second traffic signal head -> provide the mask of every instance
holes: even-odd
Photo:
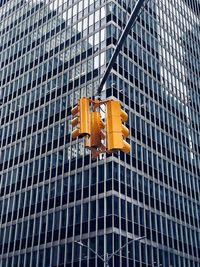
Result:
[[[123,121],[124,123],[128,118],[128,117],[127,113],[122,110],[121,111],[121,106],[119,101],[117,100],[109,100],[106,104],[106,121],[107,141],[107,150],[111,152],[113,152],[117,150],[121,150],[125,153],[129,153],[130,151],[130,146],[124,139],[129,135],[129,131],[128,128],[123,125]]]
[[[85,97],[82,97],[74,108],[72,108],[71,113],[74,117],[71,122],[73,128],[75,127],[77,127],[73,130],[72,135],[73,140],[79,136],[91,135],[90,120],[89,103],[89,99]]]

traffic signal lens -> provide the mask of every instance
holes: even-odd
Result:
[[[73,109],[72,107],[71,113],[74,117],[78,112],[78,105],[76,105]]]
[[[72,138],[74,139],[78,137],[79,135],[79,129],[77,127],[72,133]]]
[[[125,111],[121,110],[121,117],[123,122],[127,121],[128,117],[128,115]]]
[[[127,137],[129,134],[129,130],[126,126],[122,125],[122,131],[123,137]]]
[[[78,123],[78,117],[74,118],[71,122],[72,126],[75,127]]]
[[[125,153],[129,153],[130,151],[130,144],[128,143],[124,140],[123,143],[124,145],[122,151]]]

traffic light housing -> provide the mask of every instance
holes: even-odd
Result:
[[[74,117],[71,121],[72,127],[77,127],[73,130],[72,135],[73,140],[79,136],[82,137],[86,135],[90,135],[91,133],[90,120],[89,103],[89,99],[85,97],[82,97],[74,108],[72,108],[71,113]]]
[[[107,148],[108,152],[113,152],[117,150],[121,150],[125,153],[129,153],[130,151],[130,145],[124,140],[129,134],[129,129],[122,124],[128,119],[128,117],[127,113],[122,110],[121,111],[121,106],[119,101],[115,100],[109,100],[106,104],[106,128],[107,134]]]
[[[95,111],[90,113],[91,119],[90,118],[91,126],[90,144],[90,146],[93,148],[100,149],[101,152],[106,150],[106,148],[102,142],[103,141],[104,141],[106,136],[104,132],[105,124],[102,120],[99,112]]]

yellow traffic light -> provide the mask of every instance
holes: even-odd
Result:
[[[71,120],[72,128],[77,127],[73,130],[72,135],[73,140],[79,136],[91,135],[90,134],[91,130],[90,125],[90,120],[89,103],[89,99],[85,97],[82,97],[74,108],[72,108],[71,112],[72,116],[77,116]]]
[[[105,138],[106,137],[104,132],[103,131],[104,127],[105,129],[105,124],[102,120],[100,116],[100,113],[96,111],[90,113],[91,117],[91,129],[90,142],[90,146],[97,149],[97,148],[101,150],[101,151],[105,151],[106,149],[106,148],[102,142]]]
[[[128,117],[127,113],[122,110],[121,111],[121,106],[119,101],[115,100],[109,100],[106,104],[106,120],[107,140],[107,150],[111,152],[113,152],[116,150],[120,150],[124,152],[125,153],[129,153],[130,151],[130,145],[123,139],[129,135],[129,129],[123,125],[123,121],[124,123],[128,118]]]
[[[98,157],[99,154],[106,152],[113,152],[119,150],[125,153],[130,153],[130,145],[124,139],[129,136],[129,131],[127,127],[123,124],[128,118],[128,114],[121,109],[120,101],[116,100],[109,100],[107,99],[103,101],[96,100],[92,100],[86,97],[82,97],[74,108],[72,108],[71,113],[73,117],[71,121],[72,126],[74,129],[72,133],[72,138],[77,138],[78,136],[85,137],[85,147],[91,150],[93,159]],[[95,111],[102,105],[106,105],[106,125],[104,122],[99,111]],[[103,132],[106,127],[106,134]],[[106,141],[106,147],[104,142]]]

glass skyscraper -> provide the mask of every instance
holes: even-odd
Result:
[[[98,84],[134,6],[136,0],[0,0],[0,267],[100,267],[104,264],[90,251],[77,245],[74,241],[80,241],[97,252],[104,258],[132,239],[145,236],[145,239],[130,244],[110,260],[110,267],[200,267],[200,261],[200,7],[200,0],[150,0],[130,33],[102,92],[102,98],[114,96],[120,100],[129,117],[127,125],[130,130],[129,142],[131,146],[131,154],[117,153],[100,156],[98,160],[93,161],[88,150],[84,148],[83,139],[71,140],[71,109],[82,95],[91,97],[96,95]]]

